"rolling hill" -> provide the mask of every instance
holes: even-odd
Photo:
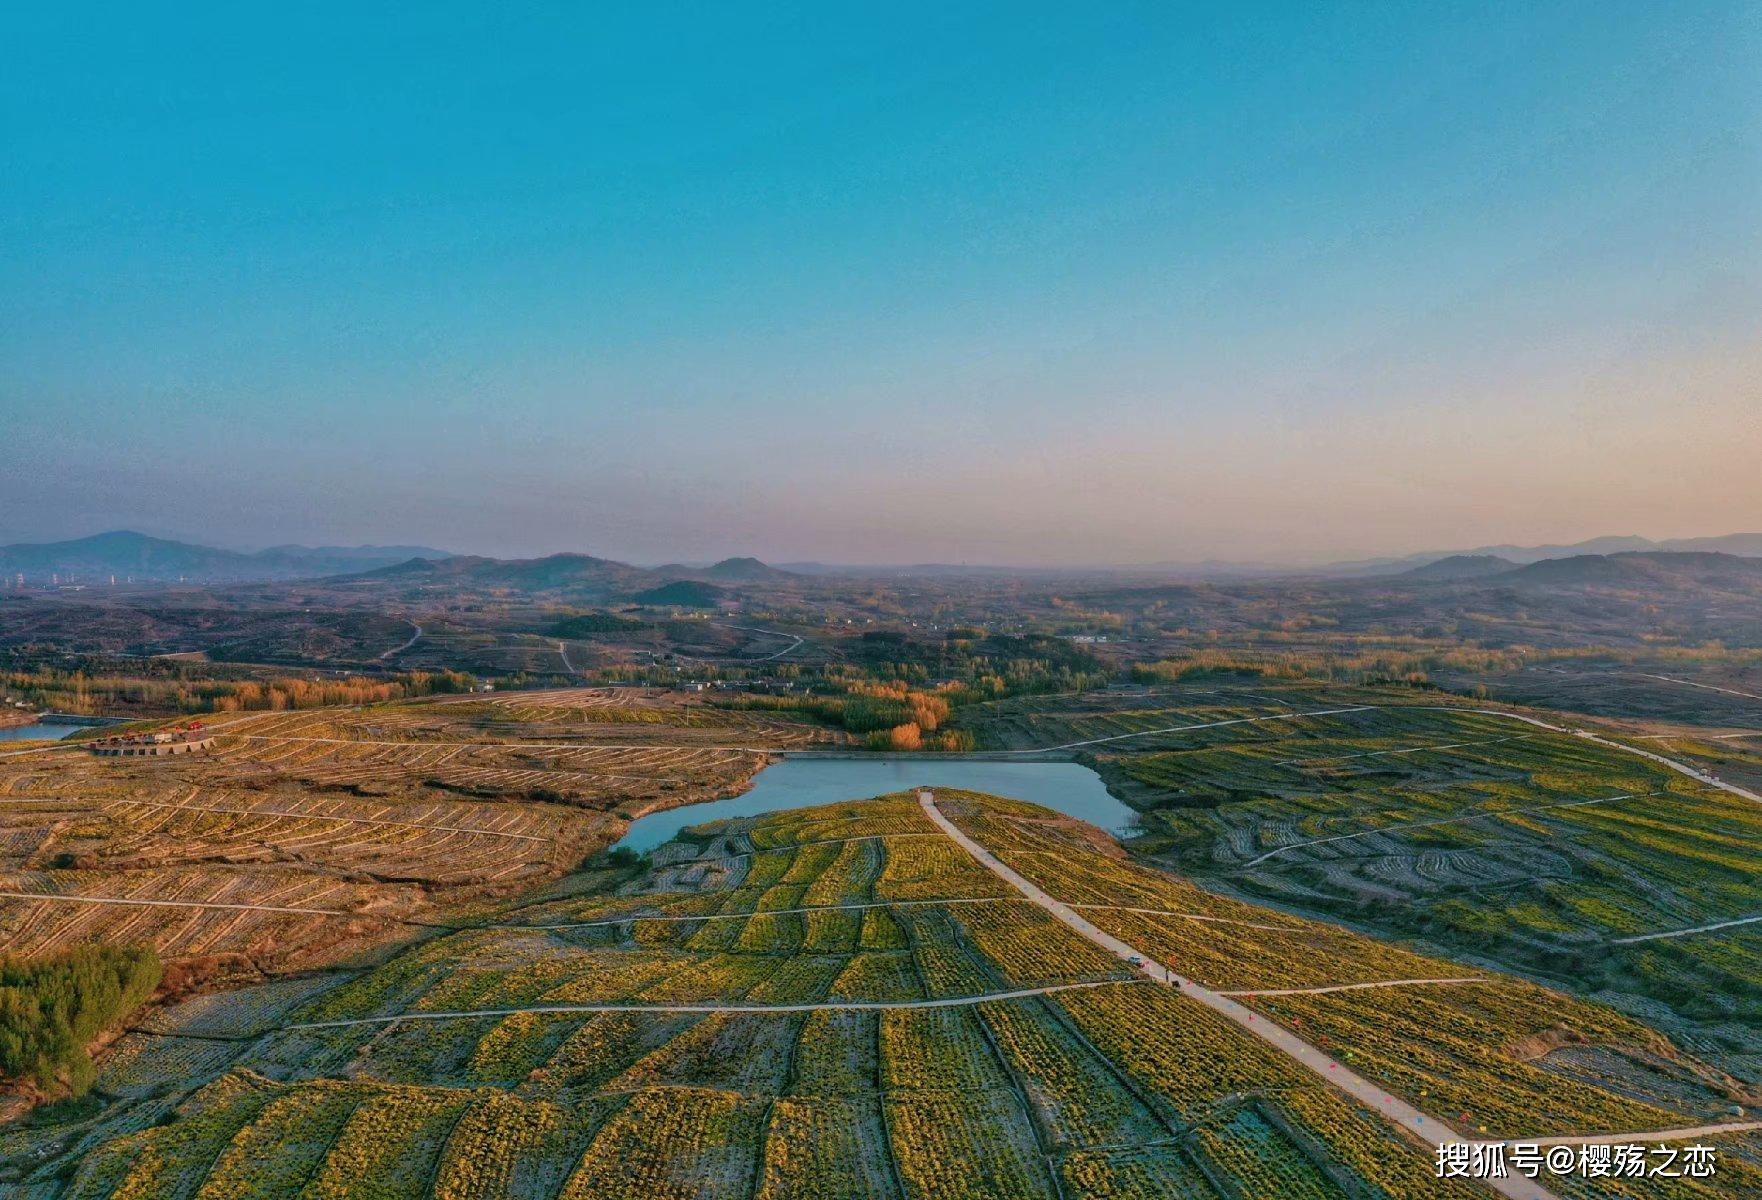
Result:
[[[1455,555],[1416,567],[1401,574],[1400,578],[1415,581],[1451,582],[1484,578],[1509,572],[1517,567],[1517,563],[1492,555]]]
[[[753,557],[732,557],[719,561],[701,572],[702,577],[719,582],[783,582],[797,577],[791,572],[773,567]]]
[[[1762,559],[1715,552],[1664,551],[1631,551],[1608,554],[1582,554],[1521,564],[1493,555],[1455,555],[1402,572],[1394,579],[1404,582],[1476,585],[1483,584],[1526,589],[1577,587],[1640,589],[1668,591],[1708,587],[1723,587],[1749,591],[1762,581]]]
[[[533,559],[506,560],[476,556],[457,556],[443,560],[416,559],[338,577],[333,582],[346,585],[428,589],[447,587],[459,590],[502,589],[531,594],[553,594],[586,601],[629,600],[645,604],[711,607],[729,595],[726,584],[785,581],[796,577],[751,558],[727,559],[708,568],[669,567],[647,568],[582,554],[559,554]]]
[[[730,594],[726,590],[715,585],[693,580],[676,580],[637,593],[633,598],[637,603],[656,606],[672,606],[706,608],[713,607]]]
[[[442,587],[458,590],[510,590],[525,593],[553,592],[600,600],[625,594],[655,582],[652,574],[634,566],[582,554],[558,554],[534,559],[508,560],[477,556],[459,556],[444,560],[412,559],[386,567],[339,576],[333,583],[427,589]]]
[[[417,546],[308,547],[286,544],[255,553],[244,553],[154,537],[134,531],[113,531],[78,539],[46,543],[20,543],[0,547],[0,573],[25,576],[28,583],[46,582],[49,575],[84,583],[105,582],[111,576],[136,582],[233,582],[299,579],[373,568],[408,559],[445,559],[448,552]]]
[[[1726,535],[1655,540],[1633,535],[1602,536],[1570,544],[1515,545],[1501,544],[1456,551],[1430,551],[1383,558],[1333,563],[1313,573],[1326,576],[1408,575],[1416,568],[1448,560],[1498,558],[1518,566],[1544,561],[1592,556],[1601,557],[1628,554],[1667,553],[1713,553],[1744,557],[1762,557],[1762,533],[1738,533]]]
[[[1520,586],[1559,585],[1649,586],[1671,588],[1714,586],[1752,587],[1762,582],[1762,558],[1751,558],[1716,552],[1628,552],[1606,555],[1585,555],[1543,560],[1497,576],[1497,582]]]

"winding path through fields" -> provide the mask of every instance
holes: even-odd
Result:
[[[382,661],[391,659],[412,648],[424,635],[423,626],[412,620],[407,622],[411,625],[413,631],[412,636],[399,645],[382,653],[377,657]]]
[[[1611,944],[1628,944],[1673,938],[1762,922],[1762,915],[1756,915],[1722,921],[1681,929],[1610,939]]]
[[[765,662],[780,659],[791,653],[804,644],[806,639],[801,636],[763,628],[738,625],[723,625],[722,627],[763,634],[776,637],[791,639],[790,644],[773,653],[751,659],[750,662]]]

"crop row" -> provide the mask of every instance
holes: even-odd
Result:
[[[1560,1078],[1530,1062],[1559,1044],[1600,1045],[1640,1052],[1668,1050],[1660,1036],[1617,1013],[1524,983],[1511,982],[1270,997],[1251,999],[1251,1006],[1332,1053],[1352,1069],[1461,1127],[1515,1137],[1627,1128],[1667,1128],[1685,1123],[1686,1114],[1639,1102],[1597,1086],[1562,1087]]]

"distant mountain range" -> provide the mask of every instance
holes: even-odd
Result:
[[[116,531],[68,541],[0,546],[0,575],[10,578],[22,573],[29,584],[47,583],[53,575],[65,583],[106,584],[113,575],[119,582],[174,582],[180,580],[197,583],[266,581],[314,577],[373,568],[413,559],[446,559],[448,552],[419,546],[310,547],[285,544],[254,553],[243,553],[148,536],[134,531]]]
[[[1762,580],[1762,558],[1716,552],[1675,550],[1671,551],[1629,551],[1606,554],[1578,554],[1523,563],[1493,555],[1455,555],[1413,568],[1392,577],[1403,581],[1529,587],[1590,586],[1604,587],[1701,588],[1728,586],[1753,587]]]
[[[413,559],[371,570],[336,576],[330,581],[339,585],[383,586],[425,589],[438,585],[462,589],[503,589],[528,593],[549,592],[564,593],[577,600],[607,601],[624,600],[656,605],[711,607],[728,596],[727,585],[758,582],[781,583],[797,577],[752,558],[730,558],[703,568],[675,565],[647,568],[581,554],[558,554],[540,558],[504,560],[477,556],[457,556],[441,560]]]
[[[526,591],[542,591],[584,587],[643,587],[654,581],[652,574],[639,567],[582,554],[565,554],[529,559],[506,560],[480,556],[462,555],[436,560],[418,557],[374,569],[338,574],[337,582],[378,582],[465,585]]]
[[[1404,556],[1336,563],[1317,569],[1316,574],[1341,575],[1370,575],[1393,574],[1440,561],[1492,558],[1516,565],[1583,556],[1606,556],[1631,553],[1715,553],[1744,557],[1762,557],[1762,533],[1741,533],[1719,536],[1654,540],[1632,535],[1599,537],[1571,544],[1515,545],[1494,545],[1459,551],[1423,552]]]
[[[108,584],[113,576],[118,583],[226,583],[321,579],[337,583],[498,588],[524,592],[562,591],[626,598],[679,583],[694,585],[676,594],[713,602],[726,585],[787,582],[797,576],[751,557],[733,557],[701,568],[674,564],[645,568],[583,554],[565,553],[530,559],[503,559],[457,554],[422,546],[311,547],[284,544],[250,554],[155,537],[132,531],[116,531],[68,541],[0,546],[0,575],[7,581],[22,573],[28,584]]]
[[[457,554],[422,546],[325,546],[281,545],[248,554],[121,530],[68,541],[0,546],[0,578],[24,575],[28,584],[41,585],[56,575],[61,583],[103,584],[109,581],[219,583],[317,579],[418,586],[452,585],[532,592],[557,591],[619,599],[682,580],[724,586],[786,583],[810,577],[1092,579],[1102,575],[1169,579],[1248,580],[1298,576],[1316,579],[1398,578],[1415,582],[1522,581],[1572,577],[1588,583],[1598,571],[1609,581],[1649,570],[1657,578],[1682,576],[1692,558],[1762,560],[1762,532],[1655,541],[1637,536],[1602,537],[1568,545],[1492,546],[1454,553],[1433,552],[1299,568],[1274,564],[1216,561],[1117,567],[1023,568],[958,564],[862,566],[804,562],[773,566],[751,557],[733,557],[703,567],[673,564],[647,568],[573,552],[521,560]],[[1516,569],[1543,563],[1578,563],[1520,576]],[[1678,560],[1668,567],[1643,562],[1659,555]],[[1726,564],[1707,568],[1718,575],[1743,570]],[[1613,565],[1592,565],[1592,560],[1622,560]]]
[[[1762,532],[1708,537],[1654,540],[1636,536],[1600,537],[1573,544],[1521,546],[1499,545],[1460,551],[1432,551],[1371,559],[1342,561],[1314,566],[1295,566],[1285,563],[1220,559],[1063,567],[1017,567],[977,564],[926,563],[907,565],[868,565],[792,562],[780,566],[796,575],[886,578],[1029,578],[1046,580],[1127,577],[1228,581],[1300,577],[1317,578],[1351,578],[1398,575],[1438,562],[1453,562],[1430,577],[1443,578],[1502,570],[1500,563],[1515,566],[1564,557],[1643,552],[1713,552],[1745,557],[1762,557]],[[1487,560],[1476,565],[1461,560]]]

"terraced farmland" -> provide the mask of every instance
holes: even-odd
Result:
[[[1597,994],[1641,1019],[1657,1020],[1750,1085],[1762,1084],[1762,925],[1762,819],[1762,805],[1706,785],[1636,753],[1492,714],[1416,704],[1413,694],[1292,684],[1270,687],[1256,710],[1251,689],[1233,689],[1222,708],[1215,692],[1180,688],[1111,697],[1007,701],[972,719],[1004,744],[1033,736],[1058,745],[1128,720],[1104,710],[1130,702],[1129,724],[1148,729],[1202,726],[1093,744],[1079,750],[1144,815],[1145,838],[1136,845],[1217,891],[1353,923]],[[1237,968],[1200,968],[1210,949],[1186,952],[1196,974],[1229,986],[1249,982],[1245,956],[1230,955]],[[1740,775],[1745,753],[1734,748],[1715,769]],[[1280,958],[1279,935],[1268,935],[1263,952]],[[1634,748],[1658,752],[1659,739],[1635,740]]]
[[[380,965],[187,1002],[160,1012],[101,1061],[101,1110],[63,1123],[0,1129],[0,1178],[33,1200],[256,1195],[863,1197],[1467,1197],[1481,1192],[1435,1178],[1429,1150],[1248,1032],[1100,949],[1001,878],[930,821],[913,796],[898,796],[729,823],[658,851],[649,875],[576,875],[557,889],[479,907],[470,928],[432,931]],[[1266,1020],[1300,1030],[1404,1099],[1470,1113],[1462,1124],[1508,1135],[1674,1127],[1708,1119],[1731,1102],[1725,1078],[1649,1028],[1602,1008],[1498,978],[1485,983],[1251,998]],[[1135,918],[1120,934],[1197,955],[1206,939],[1276,925],[1276,949],[1251,961],[1257,986],[1308,986],[1323,962],[1351,980],[1385,979],[1389,969],[1432,980],[1487,973],[1209,893],[1133,862],[1097,831],[1036,807],[954,792],[938,797],[941,811],[1015,869],[1096,919]],[[1732,1135],[1709,1195],[1752,1195],[1762,1176],[1741,1160],[1755,1148]],[[1423,995],[1427,1021],[1398,1019]],[[1219,964],[1249,948],[1227,940]]]
[[[1515,670],[1443,673],[1451,687],[1480,686],[1489,696],[1505,702],[1626,720],[1642,719],[1666,721],[1683,727],[1756,729],[1762,705],[1762,681],[1754,670],[1718,663],[1698,664],[1665,660],[1656,662],[1590,661],[1537,665]]]
[[[166,958],[185,961],[180,977],[240,977],[319,965],[408,931],[407,921],[433,921],[440,910],[533,887],[563,873],[615,837],[624,820],[650,808],[734,792],[765,760],[765,750],[815,737],[809,728],[716,713],[707,720],[646,692],[585,690],[492,701],[433,702],[236,716],[211,722],[218,739],[210,753],[161,759],[98,758],[75,745],[50,744],[0,757],[0,944],[27,955],[90,940],[150,943]],[[610,723],[583,718],[608,710],[621,715]]]

